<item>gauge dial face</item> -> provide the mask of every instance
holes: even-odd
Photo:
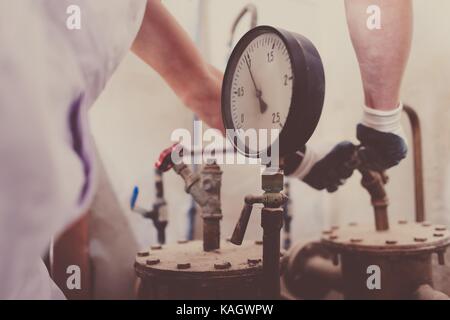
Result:
[[[286,123],[291,104],[294,78],[290,56],[285,44],[277,34],[268,32],[259,35],[250,41],[240,56],[232,76],[230,105],[232,122],[234,129],[238,129],[237,133],[239,138],[239,132],[244,132],[249,129],[277,129],[269,133],[275,139]],[[250,150],[254,153],[258,153],[258,150]]]

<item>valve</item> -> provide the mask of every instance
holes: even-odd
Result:
[[[278,193],[265,193],[261,196],[246,195],[244,202],[245,202],[238,221],[236,225],[233,233],[231,237],[230,242],[236,245],[240,245],[242,244],[254,204],[262,204],[268,208],[275,208],[284,206],[285,202],[288,200],[286,195],[280,192]]]
[[[264,205],[261,211],[261,224],[263,231],[263,276],[264,282],[262,292],[265,299],[278,299],[280,296],[280,233],[283,223],[283,208],[288,199],[283,192],[283,183],[284,177],[282,172],[278,170],[274,172],[267,168],[262,175],[262,187],[264,194],[260,196],[246,196],[244,206],[231,238],[230,242],[237,245],[241,245],[245,234],[252,210],[254,204],[259,203]]]
[[[147,219],[151,219],[157,231],[157,239],[159,244],[165,244],[165,230],[167,226],[168,222],[167,206],[166,202],[164,198],[164,193],[162,176],[162,172],[156,168],[155,173],[155,177],[156,199],[153,205],[152,210],[147,210],[140,207],[136,207],[136,203],[139,195],[139,188],[135,185],[130,201],[130,206],[131,210],[139,214],[143,217]]]
[[[374,209],[376,231],[384,231],[389,229],[389,225],[388,212],[387,208],[389,203],[385,187],[388,181],[388,177],[384,171],[381,172],[368,169],[365,164],[361,159],[360,153],[365,148],[362,146],[358,146],[351,160],[347,164],[350,168],[359,170],[362,176],[361,185],[367,190],[370,195],[372,205]]]
[[[165,171],[172,169],[185,181],[185,191],[190,194],[196,203],[201,207],[203,222],[203,247],[205,251],[211,251],[220,248],[220,227],[219,222],[222,218],[220,199],[221,173],[220,168],[214,161],[208,162],[203,168],[200,175],[194,172],[182,161],[183,147],[179,144],[175,144],[163,151],[155,165],[158,170]],[[179,161],[173,162],[174,156],[179,157]]]

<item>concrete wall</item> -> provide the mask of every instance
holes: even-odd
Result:
[[[138,184],[144,190],[139,204],[149,207],[153,199],[153,163],[162,149],[170,145],[170,133],[177,127],[191,128],[191,115],[156,74],[130,53],[124,61],[91,113],[92,125],[99,149],[115,190],[141,246],[146,246],[155,239],[151,221],[145,221],[127,210],[128,201],[133,185]],[[403,88],[403,100],[415,107],[422,120],[425,150],[426,209],[429,219],[450,223],[450,127],[450,91],[448,87],[450,80],[450,40],[448,36],[450,21],[447,17],[450,10],[450,0],[415,0],[415,31],[413,49]],[[357,64],[346,28],[343,1],[329,0],[255,0],[260,15],[259,24],[270,24],[303,34],[311,39],[319,49],[325,65],[327,88],[324,112],[318,129],[311,141],[355,139],[355,126],[361,115],[362,89]],[[300,181],[292,181],[292,194],[294,214],[293,235],[295,239],[317,237],[321,229],[331,223],[343,223],[351,220],[373,221],[368,197],[359,185],[359,178],[356,174],[341,191],[332,195],[311,190]],[[236,0],[205,0],[207,33],[206,44],[210,62],[223,69],[228,50],[227,43],[232,20],[248,1]],[[222,195],[224,216],[222,233],[226,236],[230,234],[240,210],[244,194],[259,193],[259,168],[255,166],[225,166]],[[391,202],[392,219],[413,218],[413,196],[412,161],[411,156],[400,166],[390,171],[391,181],[388,186]],[[165,185],[170,214],[169,241],[183,238],[186,230],[186,211],[190,199],[184,194],[182,182],[171,172],[165,176]],[[178,1],[163,1],[195,39],[198,14],[197,0]],[[260,236],[259,215],[254,213],[248,232],[249,237]],[[248,26],[245,21],[238,34],[238,38]]]

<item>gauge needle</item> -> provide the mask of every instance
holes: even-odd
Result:
[[[268,107],[265,101],[263,100],[262,95],[262,91],[258,89],[251,70],[250,58],[249,58],[246,54],[245,59],[250,75],[255,88],[256,94],[256,96],[258,99],[260,107],[260,111],[262,114],[265,113],[268,108]]]

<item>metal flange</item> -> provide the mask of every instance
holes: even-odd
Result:
[[[152,250],[141,252],[137,255],[135,263],[135,269],[138,276],[143,279],[155,277],[167,277],[189,279],[199,279],[203,280],[228,277],[240,277],[248,275],[259,275],[262,271],[262,245],[251,241],[246,241],[239,247],[227,242],[223,243],[220,249],[207,252],[203,251],[203,245],[202,241],[190,241],[176,244],[162,246],[156,250]]]
[[[354,252],[378,255],[412,255],[426,253],[443,253],[450,244],[450,232],[447,227],[440,225],[434,225],[428,222],[420,223],[408,222],[403,220],[391,226],[390,230],[382,231],[377,231],[371,226],[352,224],[342,227],[336,227],[323,231],[322,239],[322,243],[330,249],[338,253],[345,253]]]

